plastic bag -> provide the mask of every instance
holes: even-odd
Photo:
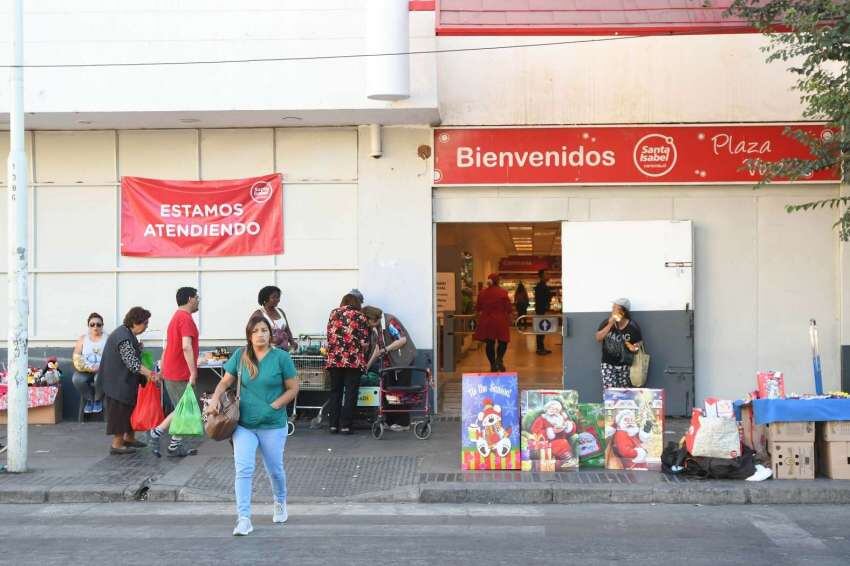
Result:
[[[131,416],[131,425],[134,431],[146,431],[152,429],[164,420],[164,414],[161,403],[161,395],[159,387],[154,382],[148,382],[147,384],[138,388],[137,401]]]
[[[736,421],[732,419],[709,417],[704,417],[702,409],[694,408],[692,412],[691,425],[685,436],[687,450],[693,456],[729,459],[740,457],[742,453],[740,437]]]
[[[204,430],[202,415],[193,388],[191,384],[187,384],[185,391],[174,410],[173,417],[169,429],[170,436],[203,436]]]
[[[632,387],[641,388],[646,384],[650,360],[650,356],[645,349],[643,343],[640,343],[638,351],[634,353],[633,361],[630,368],[630,380]]]

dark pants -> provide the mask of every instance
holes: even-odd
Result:
[[[331,381],[331,389],[328,412],[329,426],[336,428],[351,428],[354,408],[357,400],[361,371],[356,368],[328,368]]]
[[[397,370],[399,371],[388,372],[384,374],[384,388],[391,388],[394,386],[401,386],[403,387],[410,386],[412,382],[412,372],[409,370]],[[396,424],[402,426],[408,426],[410,423],[410,413],[385,413],[386,417],[386,421],[388,425]],[[400,409],[401,407],[384,403],[384,408],[389,410]]]
[[[545,335],[539,334],[537,335],[536,336],[536,351],[538,352],[542,352],[545,350],[545,346],[544,342],[545,338]]]
[[[503,358],[506,352],[507,346],[507,342],[498,341],[498,346],[496,346],[497,341],[492,339],[487,339],[485,342],[485,349],[487,357],[491,367],[491,371],[499,371]]]
[[[131,417],[134,406],[112,398],[106,397],[106,435],[132,435],[134,432],[131,425]]]

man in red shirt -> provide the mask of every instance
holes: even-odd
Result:
[[[198,374],[197,363],[199,352],[199,331],[191,314],[198,311],[200,298],[196,288],[182,287],[177,290],[176,297],[178,308],[172,317],[167,329],[166,344],[162,359],[161,375],[173,407],[176,406],[185,391],[187,384],[195,388]],[[153,454],[160,456],[160,439],[170,425],[173,411],[156,427],[149,432]],[[197,452],[196,450],[187,448],[180,437],[172,437],[167,450],[168,456],[183,457]]]

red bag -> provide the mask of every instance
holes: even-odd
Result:
[[[163,421],[165,417],[161,402],[161,395],[160,390],[157,384],[149,381],[145,386],[139,386],[137,396],[137,402],[131,416],[131,425],[134,431],[146,431],[155,427]]]

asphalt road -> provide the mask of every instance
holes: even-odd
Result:
[[[206,564],[429,564],[517,565],[554,564],[702,565],[737,564],[753,565],[816,564],[820,566],[850,564],[850,506],[788,506],[598,505],[488,506],[466,505],[291,505],[288,524],[272,525],[270,505],[255,506],[254,533],[247,537],[232,537],[234,520],[232,504],[159,504],[141,503],[54,505],[0,505],[0,564],[26,565],[110,564],[124,566],[139,564],[191,565]]]

